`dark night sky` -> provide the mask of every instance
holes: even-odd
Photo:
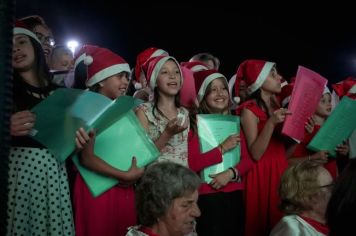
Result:
[[[80,42],[94,44],[108,48],[122,56],[134,67],[136,54],[148,47],[154,46],[164,49],[180,61],[187,61],[193,55],[199,52],[210,52],[221,59],[221,71],[229,78],[233,75],[239,63],[248,58],[255,58],[275,61],[281,74],[288,79],[296,73],[298,65],[302,65],[319,73],[331,81],[335,82],[356,75],[356,18],[350,6],[337,7],[333,4],[328,11],[301,5],[290,6],[284,10],[270,3],[264,5],[254,2],[249,6],[216,5],[212,6],[205,3],[186,4],[178,3],[167,3],[162,5],[153,3],[136,6],[120,0],[116,4],[103,1],[60,1],[18,0],[16,7],[16,17],[21,17],[32,14],[42,15],[54,32],[57,43],[62,43],[71,38],[77,38]],[[260,6],[257,10],[256,5]]]

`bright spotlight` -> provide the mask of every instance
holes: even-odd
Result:
[[[76,49],[79,45],[78,41],[74,40],[71,40],[67,42],[67,47],[72,51],[73,57]]]

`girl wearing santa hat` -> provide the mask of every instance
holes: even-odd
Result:
[[[244,215],[243,196],[242,191],[244,187],[241,177],[254,165],[248,155],[246,145],[243,141],[241,144],[241,161],[236,165],[215,175],[210,183],[202,183],[199,190],[199,197],[198,204],[202,214],[197,220],[197,231],[198,235],[209,235],[213,236],[226,235],[243,235],[244,219]],[[197,100],[199,105],[195,112],[192,113],[191,118],[192,124],[189,132],[188,145],[188,154],[189,167],[193,170],[198,173],[209,166],[217,164],[223,161],[223,154],[236,147],[240,142],[240,134],[234,134],[225,139],[219,146],[205,153],[200,152],[199,138],[197,133],[196,114],[220,114],[225,115],[230,114],[230,99],[228,89],[228,85],[226,77],[215,70],[204,70],[194,73],[195,86],[197,90]]]
[[[13,89],[14,112],[11,117],[10,124],[10,130],[12,138],[12,145],[9,156],[9,174],[7,235],[74,235],[74,229],[66,168],[64,163],[60,163],[43,145],[31,138],[31,131],[36,121],[36,116],[29,110],[46,98],[55,88],[50,82],[50,75],[45,60],[45,56],[40,41],[34,33],[30,31],[23,22],[17,21],[14,30],[12,64],[14,70]]]
[[[87,186],[78,172],[74,186],[74,199],[75,227],[77,236],[95,236],[99,235],[112,236],[125,235],[129,226],[136,224],[136,216],[133,184],[140,178],[143,173],[143,169],[136,167],[136,158],[132,157],[132,164],[128,171],[122,171],[113,167],[95,155],[94,151],[95,139],[95,131],[91,131],[87,134],[84,129],[80,128],[76,134],[76,142],[77,148],[82,151],[79,154],[79,160],[84,167],[103,175],[118,179],[120,184],[110,189],[99,196],[93,197]],[[97,92],[111,99],[115,99],[125,94],[128,84],[128,78],[130,71],[129,66],[125,60],[118,55],[105,48],[93,47],[85,53],[84,63],[88,66],[88,78],[86,82],[87,87],[92,91]],[[117,143],[120,144],[120,139]]]
[[[136,113],[143,126],[161,153],[157,161],[172,161],[188,167],[187,158],[187,148],[188,126],[189,122],[188,111],[179,105],[179,92],[182,86],[183,80],[182,74],[179,63],[172,56],[158,56],[147,61],[143,67],[148,83],[154,94],[152,101],[142,104],[137,108]]]
[[[196,93],[193,74],[196,72],[204,70],[208,70],[208,69],[207,65],[199,61],[195,61],[191,62],[183,62],[181,63],[181,67],[184,79],[184,83],[181,90],[181,94],[184,94],[184,96],[180,96],[180,104],[185,107],[189,110],[191,110],[196,102]]]
[[[312,116],[308,121],[305,128],[306,130],[303,140],[298,144],[293,145],[292,147],[294,150],[288,159],[290,164],[296,164],[301,162],[305,160],[315,160],[319,162],[324,164],[324,166],[335,180],[338,174],[337,166],[335,158],[328,158],[328,152],[324,151],[312,152],[306,148],[310,142],[317,133],[328,117],[331,113],[332,109],[331,100],[331,94],[329,89],[326,86],[323,93],[316,110]],[[336,152],[341,157],[345,157],[348,155],[349,147],[348,143],[344,142],[338,146]]]
[[[275,63],[261,60],[247,60],[240,64],[236,74],[235,90],[239,91],[238,87],[241,80],[245,81],[247,88],[248,97],[247,101],[238,108],[237,112],[241,117],[241,122],[243,133],[246,137],[249,152],[255,163],[251,171],[247,173],[245,180],[246,222],[245,229],[245,235],[267,235],[275,224],[279,221],[283,214],[278,209],[279,200],[278,193],[278,187],[282,174],[288,165],[285,154],[285,149],[283,141],[277,129],[278,125],[284,122],[286,115],[291,114],[287,109],[280,108],[275,98],[274,94],[281,92],[281,77],[278,73],[275,67]]]
[[[142,68],[142,67],[145,63],[147,61],[151,58],[153,58],[159,56],[168,56],[168,53],[164,50],[158,48],[152,47],[146,49],[139,53],[136,59],[136,64],[134,69],[132,75],[135,78],[132,81],[136,90],[137,90],[133,95],[133,97],[141,99],[145,101],[148,101],[152,92],[147,84],[147,80],[144,72]]]

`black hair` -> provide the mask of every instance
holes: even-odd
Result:
[[[34,50],[35,58],[34,67],[35,65],[35,71],[36,77],[40,86],[40,87],[44,87],[49,84],[50,84],[52,77],[52,76],[49,71],[49,69],[47,65],[44,53],[41,44],[31,37],[26,35],[29,39]],[[14,70],[14,78],[17,79],[22,79],[18,71]]]

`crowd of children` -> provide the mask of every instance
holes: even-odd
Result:
[[[12,145],[9,156],[9,175],[7,235],[97,235],[116,236],[125,235],[129,227],[141,224],[140,219],[144,221],[146,229],[136,235],[248,235],[269,235],[274,226],[273,235],[283,232],[289,235],[298,235],[300,227],[310,226],[319,235],[328,235],[328,224],[325,217],[308,220],[309,204],[312,199],[299,204],[301,196],[290,195],[299,193],[290,189],[289,182],[296,185],[300,182],[310,193],[315,194],[308,184],[327,186],[321,175],[332,175],[327,181],[336,180],[349,160],[350,149],[354,150],[355,139],[345,140],[336,147],[337,158],[329,157],[327,149],[316,152],[308,150],[307,146],[332,113],[332,94],[326,86],[315,111],[306,124],[304,139],[297,143],[280,132],[287,117],[293,115],[286,105],[289,101],[279,96],[286,88],[290,96],[294,83],[282,87],[282,78],[274,62],[263,60],[249,59],[240,63],[230,82],[219,70],[220,60],[207,52],[193,56],[189,62],[180,63],[165,50],[157,48],[147,48],[139,54],[133,71],[123,58],[108,49],[92,45],[86,45],[73,57],[63,46],[53,49],[51,32],[43,19],[34,15],[17,21],[14,28],[12,65],[14,70],[13,87],[14,112],[11,117],[11,127]],[[198,200],[178,202],[175,210],[164,209],[160,212],[151,213],[161,217],[149,221],[136,213],[148,214],[142,209],[135,209],[135,189],[146,169],[137,166],[135,157],[116,156],[131,159],[131,167],[126,171],[111,166],[95,154],[94,149],[96,134],[95,129],[87,132],[82,127],[76,131],[76,154],[84,167],[99,174],[119,180],[119,184],[97,197],[93,197],[79,172],[73,170],[70,157],[64,162],[58,161],[50,151],[29,136],[37,118],[30,110],[59,87],[86,89],[103,95],[112,100],[125,95],[130,95],[145,101],[134,110],[139,122],[160,153],[157,162],[173,162],[200,174],[206,168],[223,162],[225,153],[239,146],[240,158],[238,163],[210,176],[212,181],[200,183]],[[216,115],[221,117],[240,116],[241,123],[236,124],[241,132],[229,134],[217,146],[206,152],[202,153],[197,117],[201,115]],[[162,191],[158,193],[143,192],[140,186],[138,207],[142,205],[159,211],[158,206],[143,204],[146,198],[158,204],[152,193],[170,200],[183,197],[185,193],[168,192],[173,195],[165,196]],[[355,100],[356,79],[350,78],[333,86],[336,92],[335,97],[347,96]],[[283,214],[294,215],[293,227],[285,229]],[[319,199],[329,199],[330,192],[318,192]],[[173,189],[177,187],[174,182],[163,186]],[[129,93],[130,84],[138,91]],[[192,94],[195,99],[181,99]],[[163,198],[159,204],[168,205]],[[69,182],[74,184],[70,193]],[[192,180],[196,185],[196,178],[192,175]],[[182,183],[181,189],[189,188]],[[287,209],[292,204],[295,210]],[[326,211],[326,203],[321,208]],[[186,228],[192,228],[188,234]],[[190,193],[196,190],[195,186]]]

